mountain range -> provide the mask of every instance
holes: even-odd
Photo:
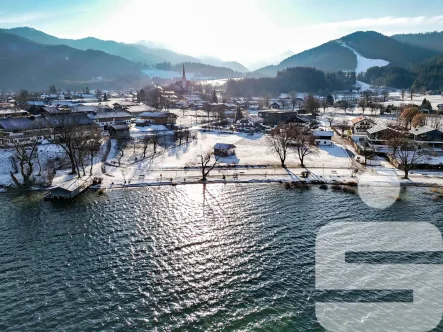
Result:
[[[120,87],[140,78],[141,64],[97,50],[88,50],[84,51],[63,45],[46,45],[37,43],[16,35],[0,32],[0,79],[0,88],[4,90],[15,90],[24,88],[32,90],[38,90],[53,84],[70,88],[98,83],[104,87]]]
[[[443,65],[443,32],[396,35],[389,37],[374,31],[359,31],[297,54],[288,51],[280,55],[279,64],[265,66],[252,72],[238,62],[232,61],[223,61],[214,57],[194,57],[154,46],[159,45],[144,41],[132,44],[122,43],[90,37],[79,39],[62,39],[32,28],[20,27],[21,28],[0,29],[0,54],[2,74],[0,84],[0,89],[14,89],[21,88],[36,89],[53,84],[72,85],[96,83],[110,86],[121,83],[139,81],[142,69],[166,67],[170,70],[176,70],[183,63],[198,76],[220,78],[245,77],[273,77],[280,71],[292,67],[312,67],[326,72],[347,71],[365,71],[369,75],[358,75],[369,84],[375,80],[379,82],[389,82],[402,87],[420,77],[420,83],[435,87],[441,83],[439,71]],[[382,70],[368,70],[376,66],[387,68]],[[432,72],[432,77],[424,71],[428,70]],[[272,59],[263,59],[265,63]]]
[[[269,66],[256,70],[256,72],[264,76],[275,76],[278,71],[290,67],[314,67],[321,70],[330,72],[337,71],[349,71],[356,70],[357,66],[358,54],[360,59],[379,59],[384,60],[390,64],[401,67],[407,67],[442,53],[435,49],[424,47],[418,43],[406,43],[373,31],[359,31],[336,40],[330,41],[319,46],[294,55],[284,60],[277,65]]]
[[[38,43],[49,45],[64,45],[83,50],[91,49],[98,50],[114,55],[122,57],[135,62],[139,62],[144,64],[151,65],[162,62],[169,62],[173,64],[187,62],[197,62],[216,66],[229,68],[235,71],[244,72],[250,71],[238,62],[232,61],[225,61],[212,57],[208,61],[162,48],[153,47],[151,43],[143,41],[133,44],[121,43],[110,40],[103,40],[91,37],[79,39],[64,39],[53,36],[32,28],[26,27],[16,27],[18,28],[3,29],[3,32],[9,33],[23,37]]]

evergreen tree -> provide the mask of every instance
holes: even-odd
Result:
[[[240,107],[237,107],[235,119],[235,121],[237,121],[243,118],[243,114]]]
[[[105,92],[103,97],[103,101],[108,101],[108,97],[106,92]]]
[[[432,105],[429,100],[428,101],[425,97],[422,102],[421,107],[422,111],[424,109],[431,111],[432,111]]]
[[[214,89],[213,92],[211,102],[214,103],[218,103],[218,99],[216,93],[216,92]]]
[[[326,99],[327,105],[329,106],[333,106],[334,104],[334,99],[332,95],[330,94],[329,93]]]

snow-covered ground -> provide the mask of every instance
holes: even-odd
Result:
[[[392,104],[398,106],[402,104],[408,104],[413,103],[411,104],[421,105],[422,102],[424,98],[425,98],[430,101],[431,104],[434,110],[436,110],[438,104],[443,104],[443,96],[441,95],[430,95],[414,94],[414,95],[411,101],[410,95],[406,91],[404,100],[401,100],[401,95],[398,91],[394,93],[390,93],[389,96],[397,100],[389,100],[383,104],[387,105]]]
[[[363,82],[361,81],[356,81],[356,86],[359,87],[360,87],[360,91],[363,91],[372,90],[371,87],[371,85]]]
[[[12,148],[8,149],[0,149],[0,185],[8,185],[13,183],[10,175],[10,171],[13,171],[12,165],[10,159],[14,154],[14,150]],[[51,144],[47,144],[43,145],[38,145],[38,154],[42,168],[44,170],[46,161],[50,160],[54,160],[56,158],[64,158],[64,153],[62,149],[55,145]],[[34,174],[37,175],[40,171],[39,165],[36,162],[34,165]],[[16,176],[20,178],[19,174],[15,174]]]
[[[375,66],[382,67],[386,66],[390,63],[388,61],[381,59],[371,59],[363,57],[363,56],[351,47],[349,46],[345,43],[341,43],[340,45],[350,50],[356,55],[357,59],[357,66],[355,70],[356,72],[357,73],[365,72],[370,68]]]
[[[157,180],[162,173],[164,178],[187,177],[196,177],[200,176],[199,170],[188,170],[184,172],[185,166],[193,166],[198,152],[212,150],[215,143],[230,143],[236,146],[236,155],[219,159],[221,165],[251,166],[264,165],[279,168],[280,162],[278,156],[269,148],[266,136],[262,134],[249,135],[245,134],[225,134],[214,132],[203,132],[198,134],[198,139],[190,143],[177,146],[168,149],[158,148],[158,155],[152,159],[152,148],[146,153],[147,158],[143,158],[141,148],[133,149],[129,148],[125,150],[124,157],[118,162],[115,143],[113,143],[106,168],[106,173],[103,184],[120,183],[127,181],[134,183]],[[307,156],[304,163],[308,168],[313,167],[321,169],[333,167],[345,169],[347,175],[351,162],[344,148],[335,144],[330,147],[323,147],[318,150],[318,154]],[[286,164],[290,167],[298,167],[300,162],[295,153],[291,152],[288,157]],[[273,172],[265,169],[262,175]],[[254,173],[259,172],[256,167]]]

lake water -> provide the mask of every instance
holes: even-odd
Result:
[[[41,194],[0,194],[0,331],[128,331],[133,330],[156,331],[324,331],[315,319],[314,244],[318,228],[334,221],[431,221],[443,231],[443,204],[430,199],[425,188],[412,188],[402,191],[402,200],[385,210],[368,208],[356,195],[321,190],[315,187],[308,190],[286,190],[280,185],[207,185],[193,185],[108,191],[106,195],[88,192],[71,203],[43,202]]]

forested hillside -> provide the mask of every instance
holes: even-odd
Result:
[[[433,32],[412,34],[401,34],[393,35],[392,38],[403,43],[421,47],[427,49],[435,51],[443,54],[443,32],[438,32]]]
[[[92,50],[83,51],[62,45],[42,45],[12,34],[0,33],[0,85],[0,89],[39,89],[54,84],[58,86],[70,86],[84,82],[98,82],[102,84],[130,82],[139,79],[142,66],[123,58]]]
[[[355,84],[356,77],[354,72],[347,73],[341,72],[325,72],[314,68],[300,67],[292,67],[278,72],[276,77],[272,78],[267,77],[261,78],[247,78],[240,80],[230,80],[227,82],[226,89],[227,94],[233,96],[262,96],[268,94],[277,94],[281,92],[288,92],[292,91],[313,93],[323,95],[333,91],[348,89]]]

